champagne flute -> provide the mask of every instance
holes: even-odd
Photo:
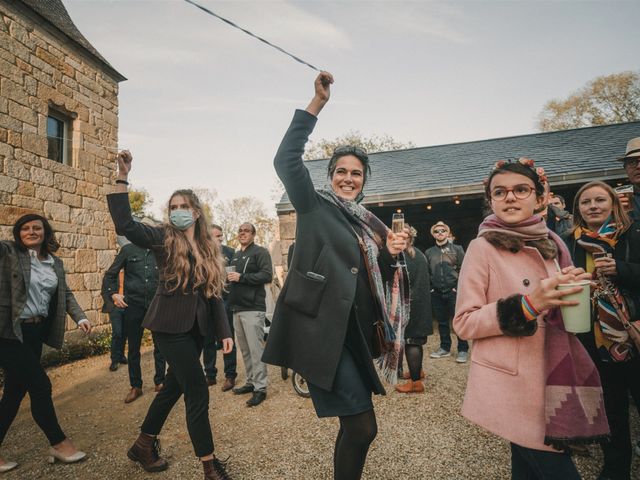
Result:
[[[404,213],[394,213],[392,216],[392,233],[397,234],[403,232],[405,226]],[[400,263],[399,256],[394,267],[400,268],[405,266],[405,264],[401,262]]]

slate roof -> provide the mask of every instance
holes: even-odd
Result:
[[[623,155],[629,138],[640,137],[640,121],[567,130],[451,144],[375,153],[370,155],[372,174],[367,183],[365,203],[401,201],[407,202],[424,198],[471,194],[481,192],[483,179],[487,177],[490,168],[497,160],[524,156],[535,160],[537,165],[544,167],[552,185],[583,183],[597,178],[602,179],[622,178],[626,176],[620,162],[614,160]],[[304,162],[317,188],[326,183],[327,159]],[[277,206],[279,212],[292,211],[286,192]]]
[[[113,75],[118,82],[126,80],[126,78],[117,71],[91,44],[76,27],[61,0],[19,0],[27,7],[38,14],[50,23],[71,40],[87,52]]]

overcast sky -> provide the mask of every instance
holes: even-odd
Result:
[[[431,2],[425,1],[228,1],[196,0],[203,5],[336,76],[330,104],[325,108],[312,138],[332,138],[354,128],[366,134],[385,134],[423,146],[534,133],[537,116],[547,100],[568,95],[596,76],[638,69],[640,1],[516,1]],[[175,188],[204,187],[217,191],[220,200],[252,194],[273,208],[272,191],[276,183],[272,159],[295,109],[305,107],[312,95],[315,72],[181,0],[150,1],[63,0],[78,29],[127,80],[120,85],[119,145],[134,152],[133,184],[148,189],[154,200],[154,210],[157,214]]]

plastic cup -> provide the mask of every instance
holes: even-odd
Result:
[[[562,300],[579,302],[578,305],[570,306],[562,306],[561,309],[565,330],[572,333],[586,333],[590,331],[591,327],[591,321],[590,280],[584,280],[578,282],[558,285],[557,289],[560,290],[572,288],[578,286],[583,286],[582,291],[562,297]]]
[[[626,200],[625,209],[628,212],[633,210],[633,201],[634,189],[633,185],[625,185],[623,186],[615,187],[614,190],[619,196],[623,196]]]
[[[226,266],[225,269],[227,273],[237,272],[236,271],[236,266]]]

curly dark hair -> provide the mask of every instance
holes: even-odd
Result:
[[[13,226],[13,235],[15,243],[20,250],[26,251],[27,249],[20,237],[20,231],[25,224],[34,221],[39,221],[42,223],[44,230],[44,238],[40,253],[49,255],[54,253],[59,249],[60,245],[55,236],[55,234],[48,220],[43,216],[36,214],[28,214],[19,218]]]
[[[327,170],[328,178],[332,178],[336,168],[337,161],[342,157],[350,155],[355,156],[363,164],[363,188],[366,183],[368,177],[371,173],[368,154],[365,150],[359,147],[351,145],[345,145],[336,148],[328,163]]]

